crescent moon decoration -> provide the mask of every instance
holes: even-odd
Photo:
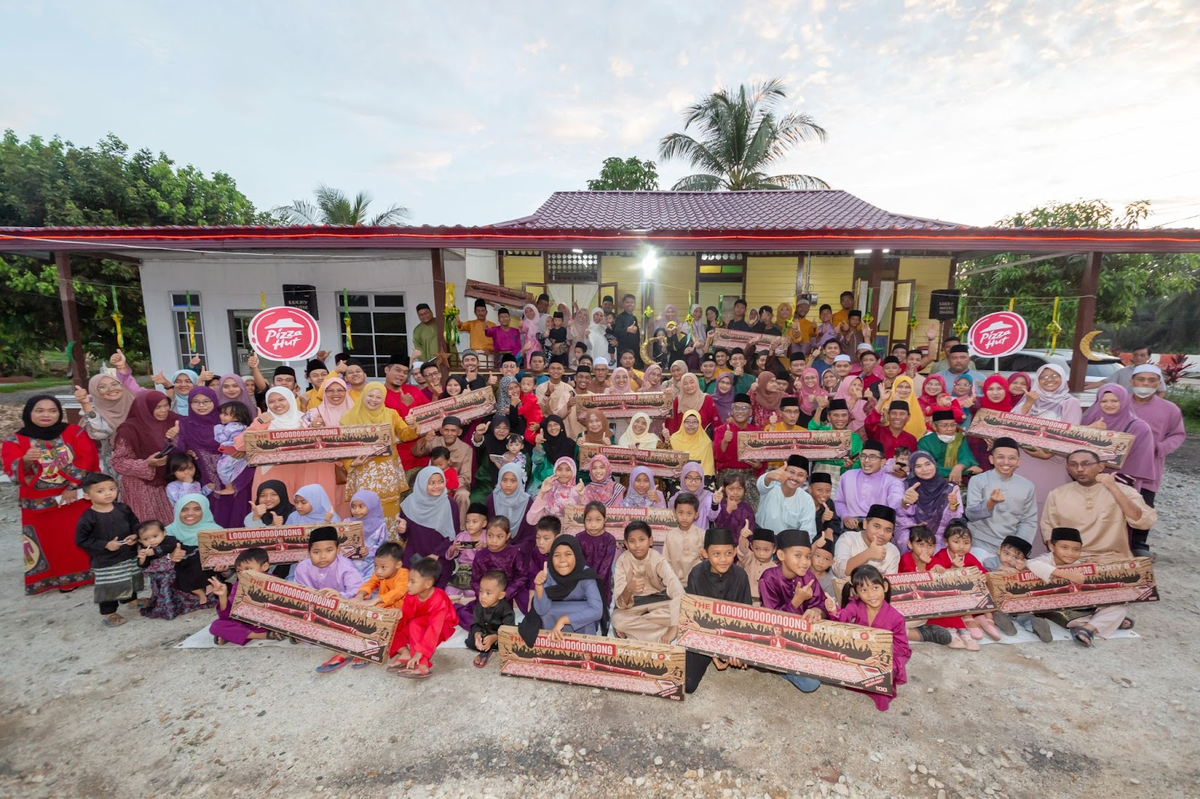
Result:
[[[1103,333],[1101,330],[1093,330],[1082,337],[1079,343],[1079,352],[1088,360],[1094,362],[1101,360],[1101,356],[1093,351],[1091,345],[1095,338]]]

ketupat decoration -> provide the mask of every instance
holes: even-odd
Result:
[[[348,292],[346,288],[343,288],[343,302],[344,314],[343,318],[345,338],[345,345],[348,352],[353,350],[353,343],[351,331],[351,319],[349,311]]]
[[[188,332],[189,353],[195,353],[196,349],[195,338],[195,318],[191,307],[190,296],[190,292],[185,293],[186,305],[185,321]]]
[[[456,305],[455,298],[454,283],[447,283],[445,293],[445,309],[443,314],[445,333],[445,338],[448,348],[452,351],[456,350],[459,342],[459,333],[457,325],[457,320],[460,312]]]
[[[1058,336],[1064,331],[1059,322],[1059,313],[1060,297],[1056,296],[1054,299],[1052,318],[1051,322],[1044,328],[1050,337],[1050,341],[1048,355],[1054,355]]]
[[[113,312],[111,317],[115,323],[117,345],[119,349],[123,349],[124,345],[121,324],[122,316],[119,310],[117,297],[116,286],[111,286],[112,292]]]

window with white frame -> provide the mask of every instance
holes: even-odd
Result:
[[[343,347],[346,343],[344,316],[349,313],[353,348],[348,350],[354,358],[360,362],[369,376],[380,377],[390,356],[396,353],[409,353],[409,342],[407,326],[405,297],[404,293],[338,294],[338,320]]]
[[[184,292],[171,293],[171,307],[176,337],[176,351],[180,368],[187,368],[193,354],[198,355],[206,367],[208,362],[205,339],[201,315],[201,298],[199,292]],[[193,349],[187,320],[190,316],[193,321],[192,328],[195,345]]]

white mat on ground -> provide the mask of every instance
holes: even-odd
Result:
[[[1016,635],[1012,636],[1002,635],[1001,641],[994,641],[985,635],[983,639],[978,642],[982,645],[1001,644],[1013,644],[1040,643],[1040,639],[1031,631],[1025,629],[1018,625]],[[1069,631],[1052,623],[1050,626],[1054,642],[1074,641]],[[1118,630],[1113,634],[1112,639],[1141,638],[1135,630]]]

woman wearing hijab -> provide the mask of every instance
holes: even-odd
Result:
[[[772,415],[778,415],[783,398],[789,396],[787,382],[778,380],[772,371],[765,371],[757,377],[752,395],[754,406],[754,424],[761,428],[768,424]]]
[[[533,577],[534,594],[531,612],[527,614],[519,626],[519,632],[527,646],[533,646],[540,630],[549,630],[548,637],[558,641],[564,632],[595,635],[605,614],[600,588],[600,579],[590,567],[586,566],[578,540],[572,535],[560,535],[551,546],[550,556],[544,569]]]
[[[313,404],[309,408],[306,415],[311,427],[336,427],[342,424],[341,419],[355,406],[350,396],[348,384],[338,375],[334,374],[325,379],[320,388],[320,398]]]
[[[555,462],[553,474],[543,482],[526,515],[526,520],[534,525],[545,515],[557,516],[561,518],[567,506],[582,504],[581,495],[583,487],[577,476],[578,469],[573,458],[563,457]]]
[[[444,472],[434,466],[428,466],[421,469],[415,478],[413,490],[401,504],[400,516],[404,524],[405,545],[404,562],[411,563],[415,558],[436,557],[443,567],[436,586],[443,589],[448,583],[453,572],[454,562],[445,556],[458,531],[457,505],[446,489]]]
[[[218,405],[236,401],[242,403],[247,409],[252,419],[260,412],[251,394],[242,377],[233,372],[221,376],[219,386],[220,400]]]
[[[197,373],[190,369],[181,369],[172,373],[169,379],[172,392],[172,411],[181,416],[186,416],[189,411],[188,398],[191,392],[199,383],[199,378]]]
[[[656,488],[654,476],[649,468],[639,465],[632,470],[629,479],[629,488],[624,497],[619,503],[619,507],[636,508],[666,508],[665,497],[662,492]]]
[[[532,499],[525,490],[526,482],[526,472],[514,463],[508,463],[500,468],[496,487],[489,496],[486,505],[489,518],[499,515],[509,520],[511,541],[526,557],[534,545],[537,526],[526,521],[526,516]]]
[[[579,438],[579,443],[585,443],[609,446],[613,441],[607,418],[603,412],[597,409],[590,409],[583,414],[583,432]]]
[[[181,418],[171,411],[171,399],[162,394],[149,391],[138,395],[126,420],[118,429],[115,437],[112,464],[114,470],[122,476],[121,499],[132,508],[136,516],[142,521],[156,520],[165,523],[175,516],[164,487],[170,480],[165,468],[169,451],[176,448],[176,440],[181,428]]]
[[[76,525],[90,503],[80,500],[78,488],[86,474],[99,469],[99,456],[94,442],[82,428],[67,423],[59,402],[51,395],[38,395],[27,400],[22,413],[22,426],[0,444],[0,455],[4,471],[17,487],[20,507],[25,576],[25,594],[31,595],[55,588],[66,591],[92,582],[89,555],[75,545]]]
[[[584,488],[582,494],[582,503],[599,502],[607,506],[617,506],[624,495],[625,487],[613,478],[611,465],[607,457],[601,454],[597,454],[592,457],[587,466],[590,481]]]
[[[588,353],[594,360],[600,358],[608,358],[609,349],[607,322],[603,308],[594,308],[591,314],[591,321],[588,328],[588,333],[586,342],[588,346]]]
[[[688,347],[685,351],[689,365],[689,369],[699,370],[701,359],[707,348],[707,332],[704,308],[699,304],[694,304],[691,309],[692,321],[689,326],[688,331],[689,338]]]
[[[673,412],[664,425],[665,430],[673,434],[679,430],[685,415],[688,411],[695,411],[700,421],[702,430],[710,430],[717,421],[717,410],[713,397],[701,391],[697,376],[687,372],[679,380],[679,388],[673,400]]]
[[[80,426],[99,447],[100,471],[116,477],[111,468],[111,458],[115,433],[128,416],[135,399],[136,394],[124,386],[120,380],[110,374],[97,374],[90,379],[87,391],[76,390],[75,395],[81,406]]]
[[[254,503],[242,522],[243,527],[260,527],[283,526],[295,509],[291,500],[292,494],[287,485],[278,480],[267,480],[260,484],[254,494]]]
[[[717,424],[724,424],[728,418],[735,396],[734,387],[735,383],[733,375],[726,373],[717,378],[714,391],[711,395],[717,412]]]
[[[1082,423],[1083,414],[1079,401],[1070,395],[1067,384],[1068,378],[1066,370],[1055,364],[1046,364],[1036,371],[1031,390],[1027,392],[1021,405],[1014,407],[1014,413],[1077,425]],[[1066,471],[1066,458],[1040,449],[1024,447],[1017,474],[1033,482],[1036,490],[1039,519],[1050,491],[1071,481]],[[1043,546],[1041,536],[1035,536],[1033,554],[1038,555]]]
[[[201,531],[222,529],[214,520],[206,498],[198,493],[182,496],[175,504],[171,522],[165,526],[166,537],[159,546],[169,554],[148,560],[143,571],[152,595],[140,612],[143,617],[167,620],[213,605],[208,598],[202,599],[192,591],[198,581],[204,587],[206,579],[199,563],[198,536]],[[175,550],[177,545],[189,550],[182,561],[175,562],[168,552]]]
[[[862,433],[864,424],[868,411],[868,404],[863,394],[863,382],[861,376],[849,376],[840,383],[834,398],[844,400],[850,412],[850,420],[848,428],[853,432]]]
[[[909,475],[905,482],[906,490],[896,514],[894,542],[902,554],[909,551],[908,543],[911,528],[923,524],[936,536],[936,549],[944,547],[944,532],[951,519],[960,515],[963,506],[960,489],[938,473],[938,465],[933,456],[919,449],[910,456]]]
[[[800,404],[801,414],[800,423],[806,427],[810,420],[818,415],[820,409],[826,405],[829,397],[828,392],[820,386],[820,373],[814,368],[808,367],[803,370],[795,388]]]
[[[277,480],[290,487],[319,484],[329,497],[339,497],[335,463],[329,462],[310,462],[261,465],[255,471],[251,492],[256,494],[260,485],[268,480]],[[265,396],[266,411],[256,416],[247,431],[267,430],[291,430],[306,429],[309,425],[299,408],[295,394],[289,389],[277,386],[269,389]],[[234,438],[236,448],[241,452],[245,451],[243,435]]]
[[[904,430],[918,440],[929,431],[924,413],[917,396],[917,390],[911,376],[901,375],[896,377],[890,390],[881,392],[881,397],[877,406],[880,410],[881,415],[886,415],[886,411],[894,402],[901,402],[908,405],[909,417]]]
[[[984,380],[982,395],[977,399],[979,409],[992,410],[999,412],[1011,412],[1013,405],[1013,399],[1009,389],[1008,380],[1003,375],[993,374]],[[968,437],[968,444],[977,463],[986,470],[990,462],[988,442],[982,438]]]
[[[952,412],[956,423],[961,424],[965,417],[961,403],[949,393],[942,377],[936,374],[926,377],[918,401],[926,422],[932,426],[932,414],[938,410],[948,410]]]
[[[567,433],[565,420],[560,416],[552,414],[545,418],[539,433],[539,443],[533,454],[533,471],[531,479],[533,484],[539,485],[553,473],[554,464],[561,458],[565,457],[575,460],[577,456],[577,446]]]
[[[368,382],[355,406],[341,415],[340,425],[390,425],[394,442],[386,454],[372,457],[363,456],[343,462],[348,475],[343,493],[349,497],[359,490],[373,491],[380,499],[385,517],[393,519],[399,510],[400,494],[404,486],[405,472],[398,454],[396,442],[414,441],[417,436],[417,429],[406,424],[396,411],[386,406],[386,389],[382,383]]]
[[[662,439],[652,431],[652,420],[646,412],[637,412],[630,418],[628,427],[618,441],[618,446],[633,449],[656,450]]]
[[[1097,393],[1095,402],[1081,419],[1083,424],[1111,431],[1127,433],[1136,436],[1118,472],[1134,479],[1133,489],[1140,491],[1153,485],[1156,473],[1155,460],[1155,437],[1149,425],[1134,413],[1132,397],[1124,387],[1114,384],[1101,387]]]
[[[647,366],[643,376],[642,384],[639,389],[639,393],[650,392],[660,392],[664,390],[663,381],[663,369],[659,364],[653,363]]]
[[[474,432],[471,442],[476,451],[475,461],[477,465],[471,491],[470,502],[484,504],[495,487],[498,476],[498,470],[492,456],[503,458],[507,451],[507,440],[511,433],[523,434],[524,427],[516,428],[509,414],[497,413],[487,422],[477,427]],[[531,465],[532,457],[527,459],[528,469]]]
[[[190,453],[196,460],[200,470],[195,479],[202,484],[222,484],[217,469],[217,463],[221,456],[220,445],[214,434],[214,427],[221,423],[218,409],[220,398],[217,392],[205,386],[198,386],[188,395],[189,414],[181,419],[180,433],[176,440],[177,448]],[[255,469],[247,467],[233,481],[234,494],[213,494],[210,498],[213,516],[222,527],[234,527],[242,517],[250,499]]]
[[[688,410],[684,415],[682,423],[679,430],[671,435],[670,442],[672,450],[688,452],[690,461],[698,462],[706,476],[714,476],[715,470],[712,442],[702,425],[700,413],[694,410]]]

